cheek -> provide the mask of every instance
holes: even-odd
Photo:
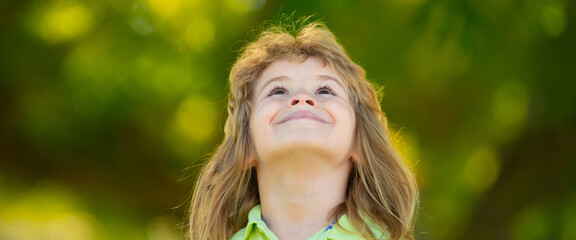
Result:
[[[261,137],[265,134],[268,128],[272,123],[277,113],[279,108],[279,104],[275,102],[265,102],[267,103],[257,105],[253,110],[253,112],[251,116],[250,127],[253,137],[253,141]]]
[[[353,107],[349,104],[345,102],[332,102],[330,103],[326,103],[327,110],[328,108],[330,112],[330,113],[334,116],[335,120],[343,124],[343,126],[351,127],[353,130],[355,127],[355,115]]]
[[[278,103],[273,101],[269,101],[265,103],[257,106],[256,106],[251,117],[253,123],[257,124],[259,125],[253,127],[257,127],[262,125],[260,124],[271,124],[271,122],[276,115],[279,110],[279,106],[280,107]]]

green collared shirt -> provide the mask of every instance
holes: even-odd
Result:
[[[278,240],[277,236],[267,227],[261,216],[261,205],[257,205],[250,210],[248,218],[248,223],[246,227],[240,230],[232,236],[230,240]],[[306,240],[359,240],[363,239],[350,222],[346,215],[344,215],[338,220],[338,224],[334,223],[316,233],[311,237]],[[372,223],[368,222],[371,230],[378,239],[390,239],[388,234],[383,232]]]

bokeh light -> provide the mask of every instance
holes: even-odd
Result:
[[[576,110],[575,29],[576,3],[564,0],[518,1],[446,1],[402,0],[369,2],[345,0],[331,1],[229,0],[132,0],[128,1],[35,0],[3,2],[0,11],[0,234],[1,240],[86,239],[158,240],[184,239],[187,205],[198,170],[221,141],[227,112],[228,74],[237,54],[263,22],[279,20],[282,15],[309,16],[324,20],[355,61],[366,69],[368,80],[382,88],[381,106],[388,118],[396,146],[417,175],[422,196],[416,228],[416,239],[513,239],[518,240],[547,239],[576,240]]]
[[[71,40],[77,38],[90,31],[94,22],[94,14],[88,7],[81,3],[76,1],[59,0],[61,1],[52,1],[52,4],[46,6],[40,11],[37,24],[37,31],[46,42],[54,44]]]

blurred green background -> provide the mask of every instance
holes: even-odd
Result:
[[[402,134],[402,153],[414,164],[421,187],[422,198],[417,225],[417,239],[462,239],[567,240],[576,238],[576,3],[568,0],[442,0],[340,1],[206,0],[45,0],[30,1],[2,0],[0,8],[0,240],[47,239],[138,239],[161,240],[182,239],[187,203],[198,168],[221,140],[226,112],[227,74],[239,50],[249,38],[249,32],[263,22],[296,11],[299,16],[314,14],[326,21],[353,58],[367,70],[369,80],[385,88],[381,104],[393,128]]]

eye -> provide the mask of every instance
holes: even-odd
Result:
[[[279,86],[277,86],[271,90],[268,94],[267,96],[279,95],[283,95],[288,93],[287,89],[283,88],[285,87]]]
[[[336,95],[333,89],[331,88],[327,85],[321,87],[317,90],[317,94],[328,94],[336,96]]]

